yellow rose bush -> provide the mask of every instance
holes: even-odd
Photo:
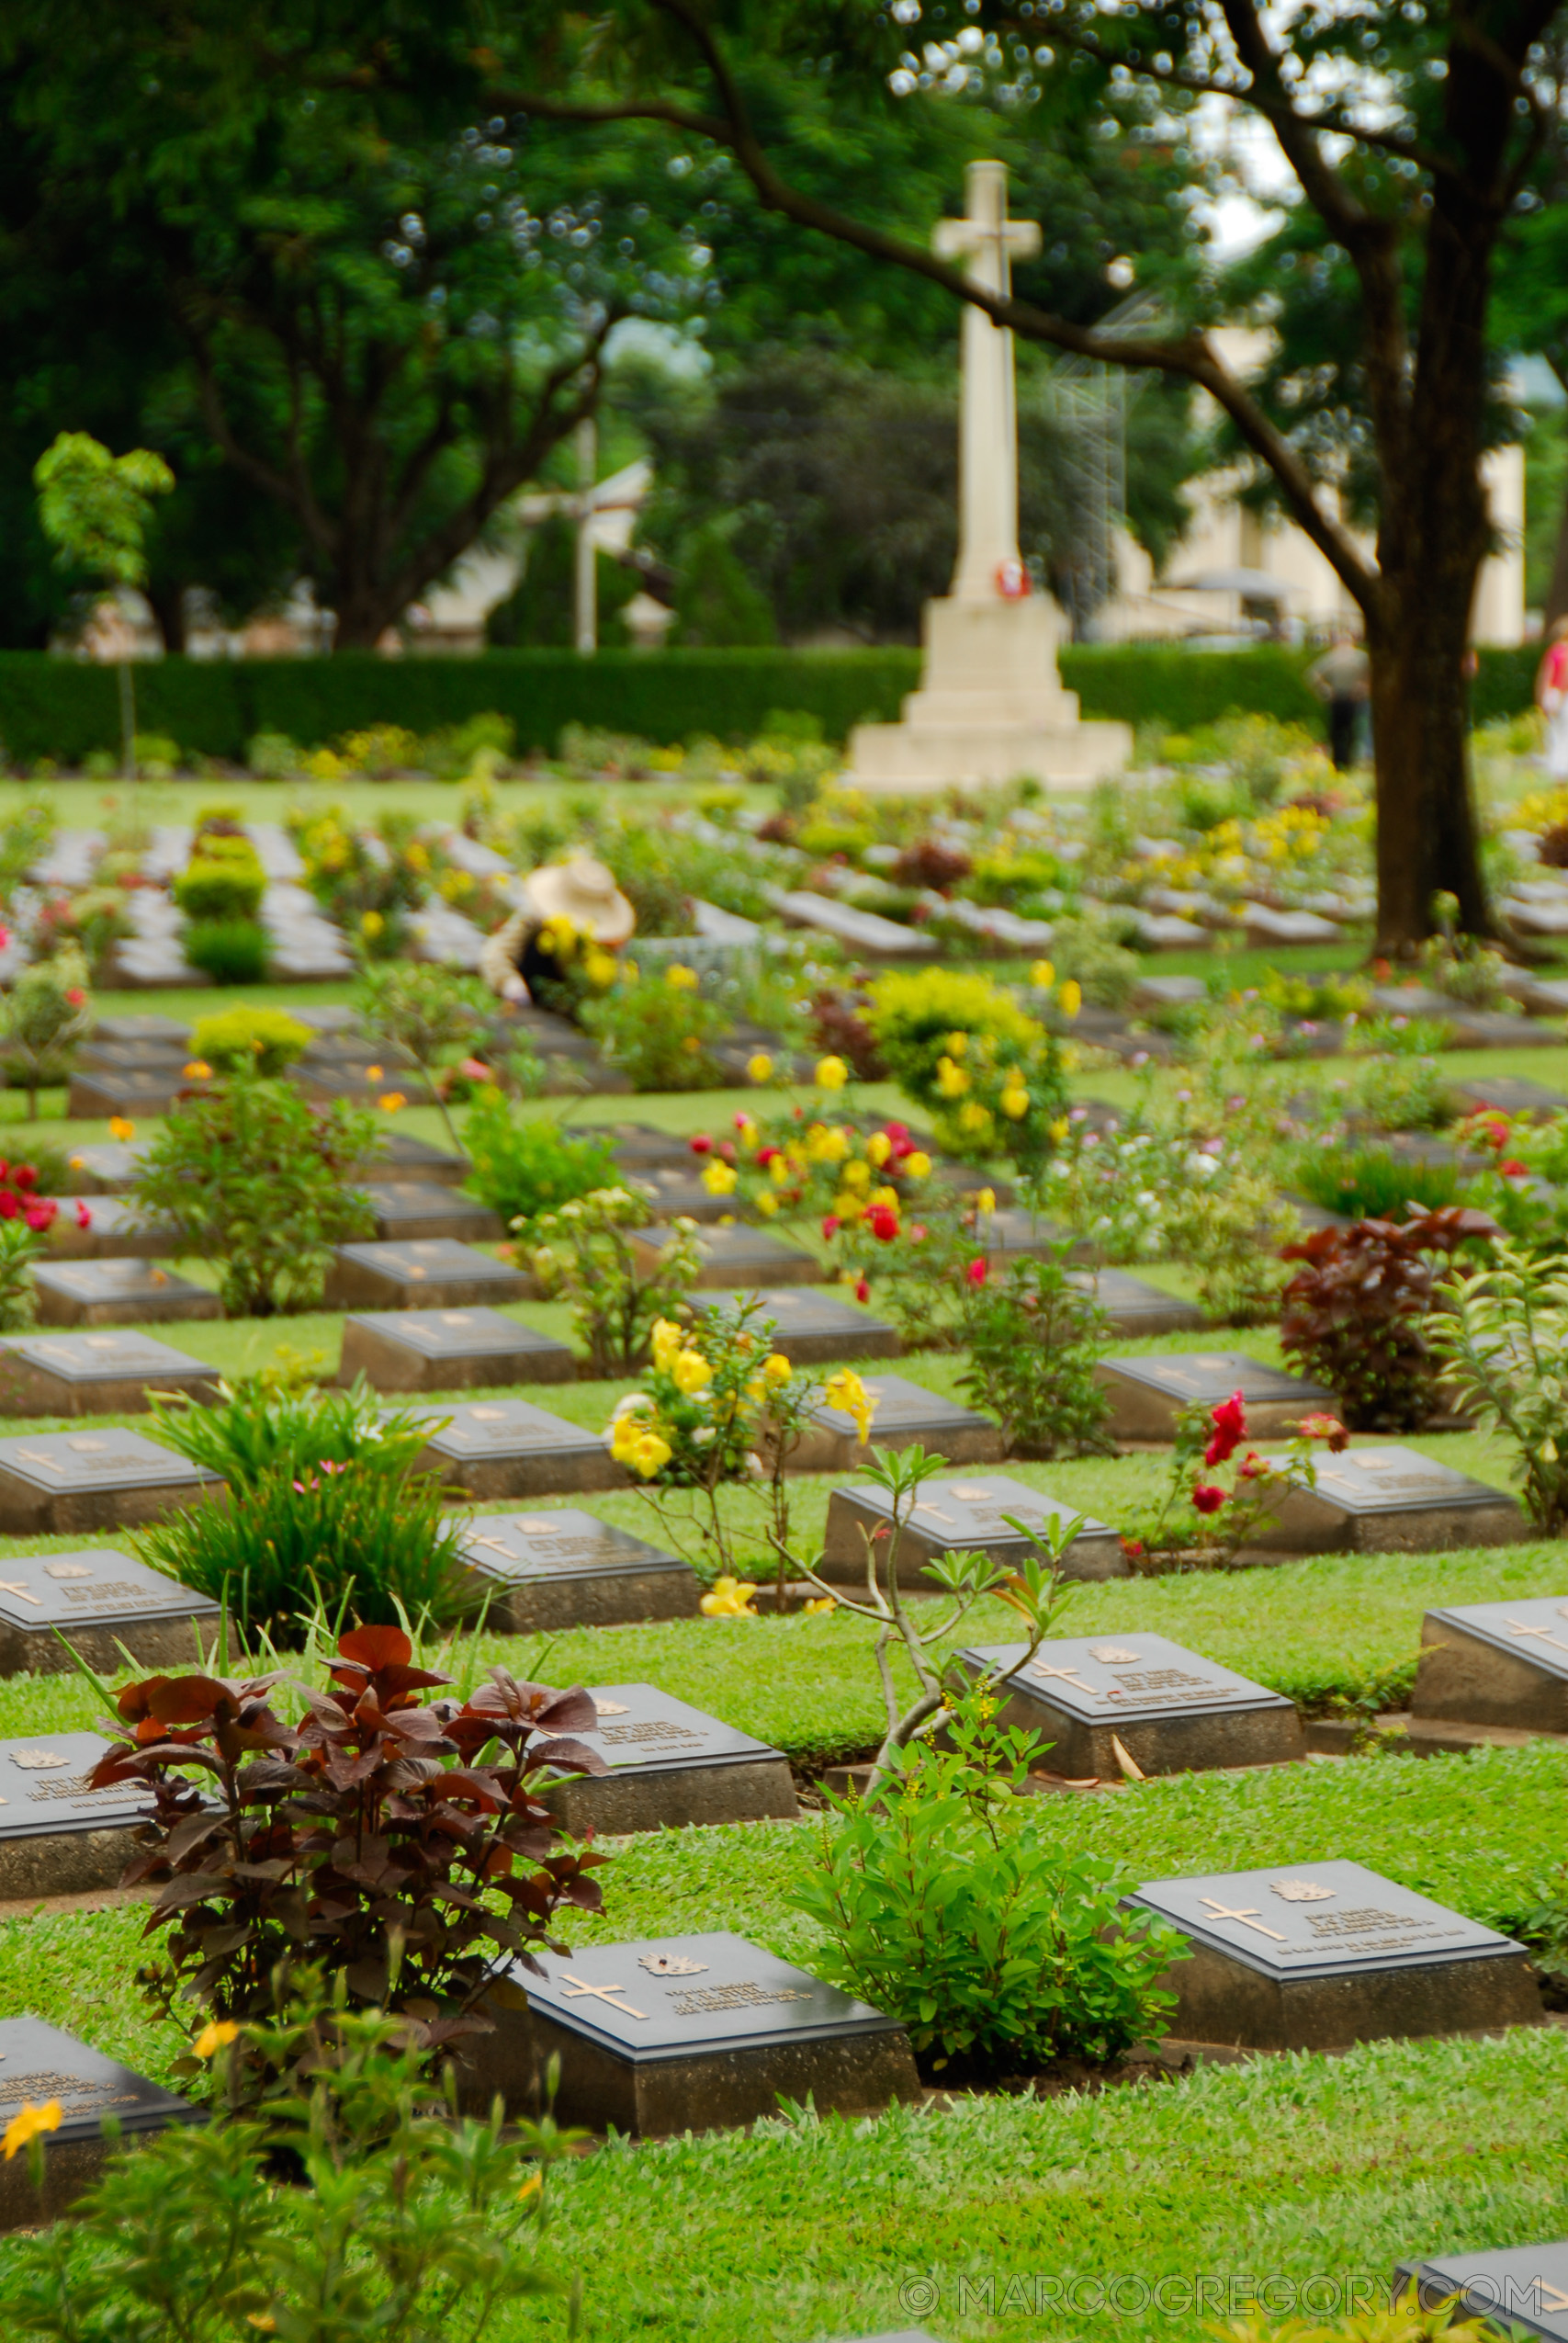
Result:
[[[1051,1129],[1066,1109],[1066,1094],[1059,1042],[1038,1020],[1026,1013],[1008,992],[982,974],[929,968],[917,973],[892,970],[873,986],[868,1019],[882,1054],[908,1097],[932,1115],[939,1138],[953,1152],[972,1160],[1004,1155],[1027,1168],[1038,1167],[1052,1152]],[[1069,979],[1058,987],[1050,963],[1037,963],[1033,974],[1038,990],[1048,970],[1056,1007],[1065,1017],[1076,1014],[1082,1002],[1077,985]]]

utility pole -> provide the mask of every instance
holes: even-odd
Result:
[[[579,492],[575,572],[575,647],[580,653],[593,653],[597,647],[596,549],[592,534],[593,504],[592,492],[596,483],[597,459],[597,430],[594,419],[586,416],[577,426],[575,436]]]

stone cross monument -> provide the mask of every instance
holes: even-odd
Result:
[[[1020,565],[1018,537],[1017,430],[1012,335],[973,304],[964,304],[963,316],[958,560],[951,592],[959,600],[989,600],[995,595],[1003,564]],[[968,168],[966,216],[938,221],[932,240],[938,256],[964,260],[967,280],[999,296],[1010,293],[1010,260],[1035,256],[1043,245],[1040,226],[1007,221],[1006,165],[994,162],[976,162]]]
[[[851,736],[850,776],[860,788],[903,793],[1030,775],[1048,785],[1078,788],[1121,768],[1131,751],[1131,733],[1122,724],[1079,720],[1077,696],[1063,689],[1055,662],[1062,617],[1050,597],[1032,592],[1018,547],[1017,431],[1012,336],[973,304],[965,303],[963,322],[958,559],[950,594],[925,607],[921,689],[906,698],[899,724],[861,724]],[[965,215],[938,222],[932,243],[940,255],[964,258],[968,280],[1000,295],[1010,291],[1010,260],[1037,253],[1042,239],[1038,224],[1008,221],[1005,164],[982,160],[967,166]]]

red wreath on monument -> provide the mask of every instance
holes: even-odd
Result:
[[[1003,598],[1011,600],[1026,597],[1032,588],[1029,572],[1021,560],[1016,557],[1008,557],[997,564],[995,576],[997,590]]]

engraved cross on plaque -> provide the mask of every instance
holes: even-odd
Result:
[[[570,1973],[562,1973],[561,1983],[563,1998],[574,1999],[588,1997],[599,1998],[612,2007],[640,2020],[645,2020],[647,2015],[616,1997],[624,1995],[625,1989],[618,1985],[599,1986],[578,1979]]]
[[[1516,1638],[1532,1638],[1539,1639],[1562,1651],[1568,1652],[1568,1647],[1553,1635],[1549,1625],[1534,1626],[1514,1622],[1508,1622],[1509,1634]]]
[[[1286,1938],[1263,1924],[1258,1908],[1235,1909],[1225,1907],[1212,1897],[1204,1896],[1200,1899],[1213,1919],[1227,1919],[1250,1928],[1277,1942],[1286,1942]]]
[[[42,1607],[40,1599],[23,1582],[0,1581],[0,1591],[38,1607]]]

